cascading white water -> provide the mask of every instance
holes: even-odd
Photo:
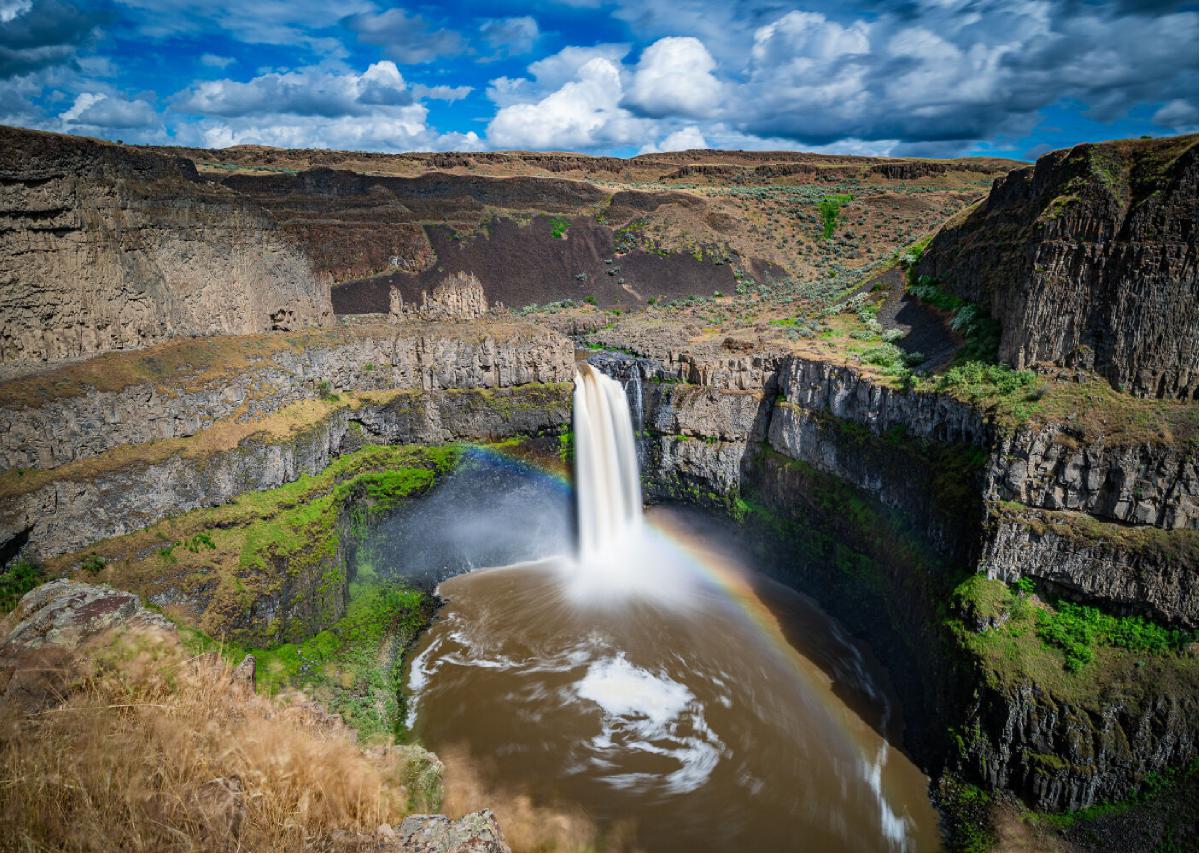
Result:
[[[640,529],[642,506],[638,464],[630,411],[624,390],[621,385],[585,363],[580,363],[575,374],[574,407],[574,444],[580,561],[584,565],[601,563]]]

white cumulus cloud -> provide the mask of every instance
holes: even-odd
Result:
[[[639,154],[706,149],[710,147],[704,135],[697,126],[691,125],[669,133],[659,144],[648,144],[640,149]]]
[[[580,67],[574,79],[535,102],[517,103],[502,107],[488,125],[487,138],[490,145],[500,148],[563,149],[591,149],[604,145],[629,144],[640,137],[645,138],[646,124],[620,106],[623,93],[620,70],[613,62],[602,57],[593,57]]]
[[[313,68],[263,73],[245,82],[223,80],[199,82],[176,98],[176,109],[200,117],[182,129],[181,138],[218,148],[241,144],[256,144],[286,147],[348,149],[387,151],[460,149],[477,151],[485,145],[476,132],[443,134],[428,124],[428,110],[419,99],[457,100],[469,94],[471,87],[408,85],[396,64],[388,59],[374,63],[360,73]]]
[[[71,107],[59,114],[58,118],[68,129],[143,129],[153,127],[159,123],[159,118],[150,104],[143,100],[127,100],[101,93],[84,92],[77,95]]]
[[[702,42],[694,37],[668,37],[657,40],[644,51],[635,70],[628,100],[648,115],[657,116],[676,115],[698,117],[710,116],[720,108],[723,95],[723,85],[713,74],[717,64]]]
[[[515,56],[530,53],[540,34],[539,27],[536,20],[532,16],[486,19],[480,26],[479,30],[484,39],[497,54],[496,58],[507,56]]]

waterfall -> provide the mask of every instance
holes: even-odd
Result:
[[[574,407],[574,447],[580,560],[585,564],[601,562],[640,528],[642,508],[639,474],[630,410],[622,385],[585,363],[580,363],[575,374]]]

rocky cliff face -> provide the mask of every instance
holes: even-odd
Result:
[[[0,128],[0,235],[0,362],[52,360],[142,346],[176,336],[296,329],[333,322],[328,290],[318,282],[306,257],[283,239],[260,209],[224,187],[201,179],[191,162],[85,139]]]
[[[1197,755],[1195,686],[1165,671],[1150,678],[1109,677],[1120,689],[1105,688],[1086,700],[1060,696],[1033,681],[1002,687],[986,686],[967,712],[967,737],[962,743],[973,774],[993,788],[1003,787],[1020,792],[1032,803],[1048,810],[1071,811],[1127,798],[1131,782],[1144,780],[1147,774],[1188,766]]]
[[[1036,164],[997,180],[987,200],[945,226],[928,246],[918,270],[962,298],[986,306],[1003,327],[999,358],[1017,367],[1051,364],[1094,370],[1118,388],[1140,396],[1191,398],[1197,397],[1197,139],[1193,137],[1083,145],[1045,155]]]
[[[107,355],[98,371],[107,382],[99,389],[73,365],[0,385],[0,472],[18,467],[49,469],[121,446],[189,436],[227,417],[243,421],[270,414],[294,402],[347,390],[435,390],[508,387],[531,383],[569,382],[574,367],[571,343],[553,333],[524,324],[492,321],[478,325],[425,323],[360,325],[295,338],[277,335],[246,339],[213,339],[200,348],[189,342],[170,343],[144,353]],[[155,365],[183,365],[182,371],[155,379]]]
[[[1197,463],[1195,443],[1185,441],[1178,445],[1154,443],[1107,442],[1097,437],[1085,442],[1052,426],[1035,429],[1027,427],[998,437],[985,475],[988,496],[1049,510],[1081,511],[1101,519],[1136,525],[1148,525],[1170,530],[1197,527]]]
[[[1145,614],[1160,622],[1195,630],[1197,622],[1196,528],[1166,532],[1152,528],[1100,524],[1086,514],[1037,510],[1015,502],[990,506],[977,567],[989,577],[1013,584],[1024,577],[1069,598],[1101,603],[1115,612]]]

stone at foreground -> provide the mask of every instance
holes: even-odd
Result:
[[[485,809],[465,815],[454,822],[443,815],[413,815],[403,821],[398,832],[401,851],[418,852],[507,852],[511,851],[505,842],[494,814],[490,810]]]
[[[470,852],[507,853],[511,851],[504,839],[495,816],[490,809],[482,809],[453,820],[441,814],[416,814],[405,818],[397,830],[386,824],[380,826],[373,835],[360,835],[335,833],[330,842],[334,849],[378,852],[463,853]]]
[[[25,595],[14,610],[0,621],[0,709],[34,712],[51,704],[61,695],[69,661],[79,646],[102,633],[116,628],[174,633],[175,629],[165,618],[142,607],[138,596],[104,586],[59,579],[39,586]]]

